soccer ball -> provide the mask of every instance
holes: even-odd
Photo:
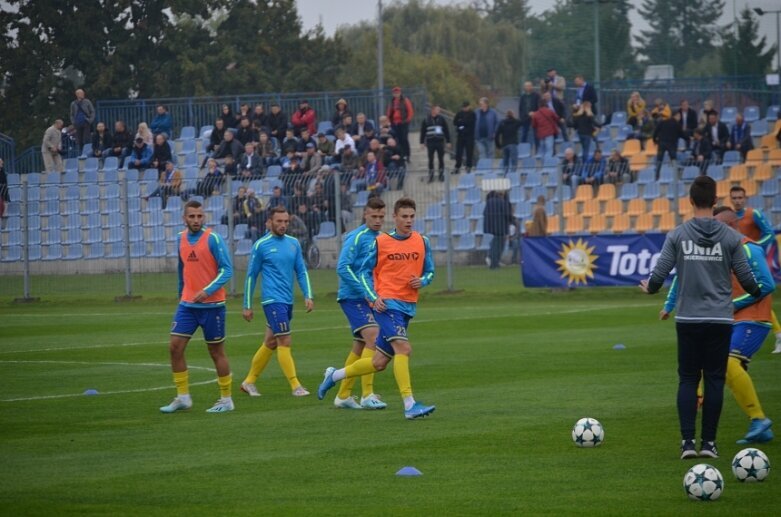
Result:
[[[601,445],[604,440],[604,430],[600,422],[593,418],[582,418],[576,422],[572,430],[572,438],[575,444],[579,447],[595,447]]]
[[[768,457],[760,450],[753,448],[746,448],[737,453],[732,461],[732,471],[738,481],[745,482],[751,482],[762,481],[768,476],[770,469],[770,463]]]
[[[724,488],[724,481],[720,472],[713,466],[706,464],[697,464],[690,469],[686,474],[683,481],[684,490],[689,498],[694,500],[711,501],[719,498]]]

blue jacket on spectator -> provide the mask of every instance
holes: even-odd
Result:
[[[606,160],[601,157],[597,160],[593,156],[585,162],[585,166],[581,168],[580,173],[581,178],[585,179],[590,177],[594,177],[598,183],[602,183],[606,167]]]
[[[172,138],[172,134],[173,122],[172,117],[169,112],[164,112],[166,113],[156,115],[150,124],[150,128],[154,135],[164,133],[168,138]]]
[[[144,169],[149,167],[153,153],[152,148],[145,143],[141,148],[134,146],[132,147],[126,163],[133,168]],[[140,162],[136,167],[135,160],[139,160]]]
[[[494,109],[490,108],[485,112],[478,108],[475,111],[476,118],[475,129],[475,139],[481,139],[480,132],[482,117],[486,117],[486,121],[489,134],[483,138],[494,140],[497,127],[498,127],[499,121],[498,113]]]

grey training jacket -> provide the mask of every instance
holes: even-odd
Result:
[[[657,292],[673,268],[677,270],[679,286],[675,320],[682,323],[733,323],[733,315],[731,270],[748,294],[758,295],[759,289],[742,248],[740,233],[712,218],[694,218],[679,226],[667,235],[659,258],[651,274],[648,287],[650,293]]]

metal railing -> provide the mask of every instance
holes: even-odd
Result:
[[[0,132],[0,158],[2,158],[4,162],[4,166],[7,173],[16,173],[16,144],[14,139]]]

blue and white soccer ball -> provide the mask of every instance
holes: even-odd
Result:
[[[683,481],[684,490],[689,498],[694,500],[709,501],[715,500],[719,498],[724,488],[724,481],[720,472],[713,466],[706,464],[697,464],[690,469],[686,474]]]
[[[732,460],[732,471],[738,481],[745,482],[752,482],[763,481],[768,475],[770,471],[770,463],[768,458],[762,451],[755,448],[747,448],[738,452]]]
[[[605,433],[601,424],[597,419],[585,417],[576,422],[572,430],[572,439],[577,446],[586,448],[595,447],[601,445],[604,440]]]

